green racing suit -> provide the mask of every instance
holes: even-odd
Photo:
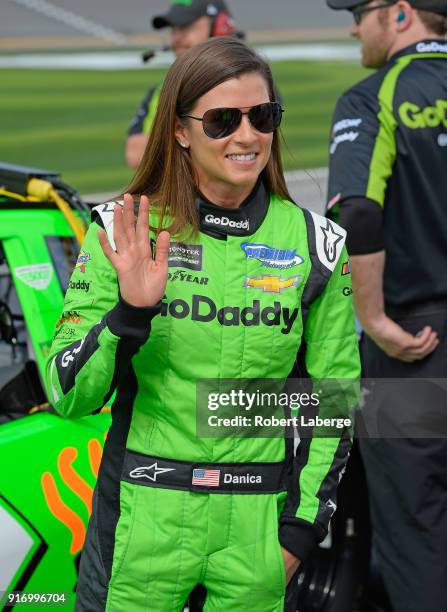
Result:
[[[143,610],[172,612],[180,610],[194,586],[201,583],[207,588],[206,611],[238,610],[283,611],[286,585],[281,545],[303,560],[326,535],[335,506],[336,489],[350,452],[351,434],[349,427],[339,428],[337,436],[303,438],[295,453],[293,437],[199,437],[196,433],[196,388],[198,379],[286,379],[293,369],[301,346],[307,373],[312,379],[358,379],[359,363],[344,231],[332,222],[267,192],[262,180],[239,209],[223,209],[199,196],[200,233],[186,243],[171,240],[168,282],[162,304],[152,308],[135,308],[121,300],[116,273],[102,252],[96,232],[104,226],[113,247],[113,202],[97,206],[67,291],[63,314],[49,355],[47,383],[50,399],[61,414],[72,419],[98,411],[117,389],[112,411],[113,422],[107,439],[82,559],[77,594],[77,610]]]

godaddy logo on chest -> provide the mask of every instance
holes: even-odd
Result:
[[[417,105],[410,102],[405,102],[400,105],[399,110],[399,116],[404,125],[411,129],[426,128],[434,128],[442,125],[447,128],[447,100],[438,99],[433,106],[427,106],[422,108]]]
[[[221,227],[226,228],[249,230],[249,219],[245,220],[235,221],[225,216],[215,216],[212,214],[207,214],[205,217],[205,222],[208,224],[212,224],[217,225]]]
[[[193,295],[191,304],[181,299],[176,299],[170,302],[163,302],[161,308],[161,317],[171,316],[177,319],[191,318],[194,322],[211,323],[215,321],[224,326],[237,326],[241,325],[249,327],[263,325],[270,327],[275,326],[280,327],[281,334],[289,334],[298,315],[299,307],[293,309],[281,306],[281,302],[275,301],[272,306],[261,308],[260,300],[254,300],[251,306],[241,308],[237,306],[228,306],[218,309],[214,301],[203,295]]]

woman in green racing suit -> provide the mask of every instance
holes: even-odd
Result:
[[[160,612],[178,612],[196,584],[207,587],[206,612],[226,610],[276,612],[284,609],[286,586],[299,564],[326,535],[336,504],[336,491],[352,442],[342,401],[331,414],[339,417],[335,435],[316,435],[313,425],[324,413],[321,404],[300,402],[310,435],[303,436],[295,453],[293,437],[286,437],[284,425],[271,437],[244,433],[254,401],[244,392],[246,379],[287,379],[301,353],[308,374],[313,380],[358,378],[359,366],[344,231],[333,223],[292,203],[282,172],[278,132],[283,109],[275,100],[272,76],[268,64],[242,43],[232,39],[214,39],[188,51],[174,62],[164,82],[151,139],[124,201],[97,206],[67,293],[64,310],[78,313],[59,326],[48,362],[48,391],[55,408],[66,417],[78,417],[98,411],[116,390],[111,425],[94,497],[93,511],[81,561],[76,610],[124,610]],[[212,432],[228,404],[234,404],[234,416],[246,415],[238,430],[221,418],[219,435]],[[203,403],[200,388],[217,390]]]

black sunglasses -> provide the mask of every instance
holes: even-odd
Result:
[[[248,112],[243,112],[238,108],[218,108],[207,110],[201,118],[190,115],[182,115],[182,117],[186,117],[202,122],[203,129],[205,133],[209,138],[216,139],[224,138],[230,135],[236,131],[241,123],[243,115],[247,115],[252,126],[257,130],[263,133],[272,133],[279,127],[284,110],[278,102],[269,102],[253,106]]]
[[[357,25],[361,25],[360,24],[364,15],[365,14],[371,12],[375,10],[389,7],[395,4],[395,0],[391,0],[380,4],[372,6],[361,6],[351,9],[352,14],[354,20]]]

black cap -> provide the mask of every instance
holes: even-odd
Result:
[[[229,14],[231,14],[223,0],[172,0],[172,5],[168,12],[163,15],[155,16],[152,21],[152,25],[156,29],[175,26],[180,27],[189,25],[201,17],[206,16],[214,17],[219,13],[223,11]]]
[[[447,16],[447,0],[407,0],[408,2],[413,8],[441,14]],[[371,0],[326,0],[329,7],[336,10],[340,10],[345,9],[349,10],[361,5],[368,4]],[[394,4],[398,0],[389,0],[389,5]]]

